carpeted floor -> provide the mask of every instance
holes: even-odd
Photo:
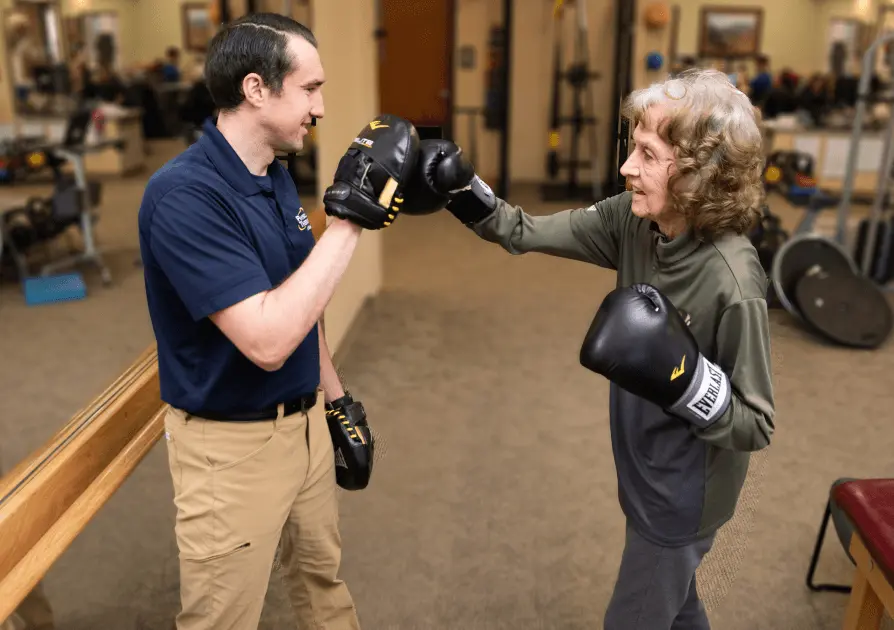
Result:
[[[377,630],[569,630],[599,628],[611,592],[623,541],[623,520],[618,507],[608,429],[606,384],[576,363],[580,340],[600,299],[614,286],[613,274],[586,265],[539,256],[514,257],[478,239],[448,215],[401,219],[385,235],[386,287],[363,313],[341,363],[352,390],[363,400],[381,440],[373,485],[364,493],[342,494],[343,574],[355,596],[364,628]],[[830,483],[839,476],[893,476],[891,416],[894,399],[889,373],[894,369],[894,345],[870,353],[828,347],[798,328],[784,312],[771,313],[778,428],[772,447],[756,458],[738,519],[725,530],[699,574],[714,627],[723,630],[830,630],[840,627],[846,597],[808,592],[804,579]],[[107,184],[99,232],[115,276],[114,287],[102,288],[96,275],[88,273],[89,299],[67,305],[27,308],[15,286],[0,287],[0,453],[6,468],[46,440],[65,421],[113,380],[152,340],[137,257],[135,219],[144,181],[139,178]],[[172,535],[173,509],[164,447],[159,444],[46,577],[46,591],[56,611],[58,628],[67,630],[169,629],[178,607],[176,546]],[[275,571],[261,627],[268,630],[295,627]],[[819,567],[819,580],[848,583],[850,564],[831,533]],[[519,190],[512,197],[533,211],[553,212],[561,206],[538,203],[535,192]],[[157,144],[151,161],[157,166],[177,144]],[[798,215],[781,208],[789,226]]]

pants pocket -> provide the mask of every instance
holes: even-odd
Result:
[[[234,468],[259,456],[271,445],[277,432],[275,421],[243,422],[239,423],[203,421],[203,445],[205,457],[209,465],[217,472]]]
[[[217,551],[196,557],[184,557],[184,559],[197,563],[205,563],[222,559],[242,551],[248,550],[251,546],[251,541],[246,541],[248,542],[241,543],[221,551]]]

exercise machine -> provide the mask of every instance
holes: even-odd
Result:
[[[34,277],[27,260],[28,249],[39,242],[48,242],[72,225],[78,225],[83,241],[82,251],[45,263],[35,275],[45,278],[66,269],[85,264],[94,265],[99,271],[104,285],[110,284],[113,278],[97,246],[93,229],[96,218],[95,209],[99,202],[100,184],[88,180],[84,161],[86,155],[112,148],[119,150],[124,149],[124,141],[117,139],[104,139],[87,143],[89,129],[94,121],[94,110],[87,108],[76,111],[70,118],[62,141],[57,143],[46,142],[34,147],[47,155],[49,167],[54,171],[54,192],[49,198],[33,198],[17,212],[29,219],[33,237],[21,247],[22,239],[14,237],[13,230],[17,227],[14,215],[17,211],[8,211],[0,239],[8,249],[22,283]],[[73,172],[71,177],[63,171],[64,164],[70,164]],[[22,231],[24,221],[19,220],[18,229]]]

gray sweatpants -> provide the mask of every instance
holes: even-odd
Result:
[[[697,593],[695,572],[705,554],[709,551],[713,542],[713,536],[681,547],[662,547],[648,541],[634,531],[628,523],[626,531],[626,542],[614,591],[605,616],[604,625],[605,630],[710,630],[709,622],[703,605]]]

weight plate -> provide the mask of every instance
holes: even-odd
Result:
[[[894,325],[894,314],[883,293],[874,282],[863,276],[837,272],[829,273],[815,268],[801,277],[796,284],[795,299],[803,318],[818,332],[833,342],[855,348],[876,349],[888,338]]]
[[[801,318],[794,296],[797,283],[811,268],[818,267],[830,273],[841,272],[858,275],[858,267],[844,249],[835,242],[821,236],[808,234],[794,237],[783,244],[772,260],[771,278],[777,297],[785,310],[796,317]]]

